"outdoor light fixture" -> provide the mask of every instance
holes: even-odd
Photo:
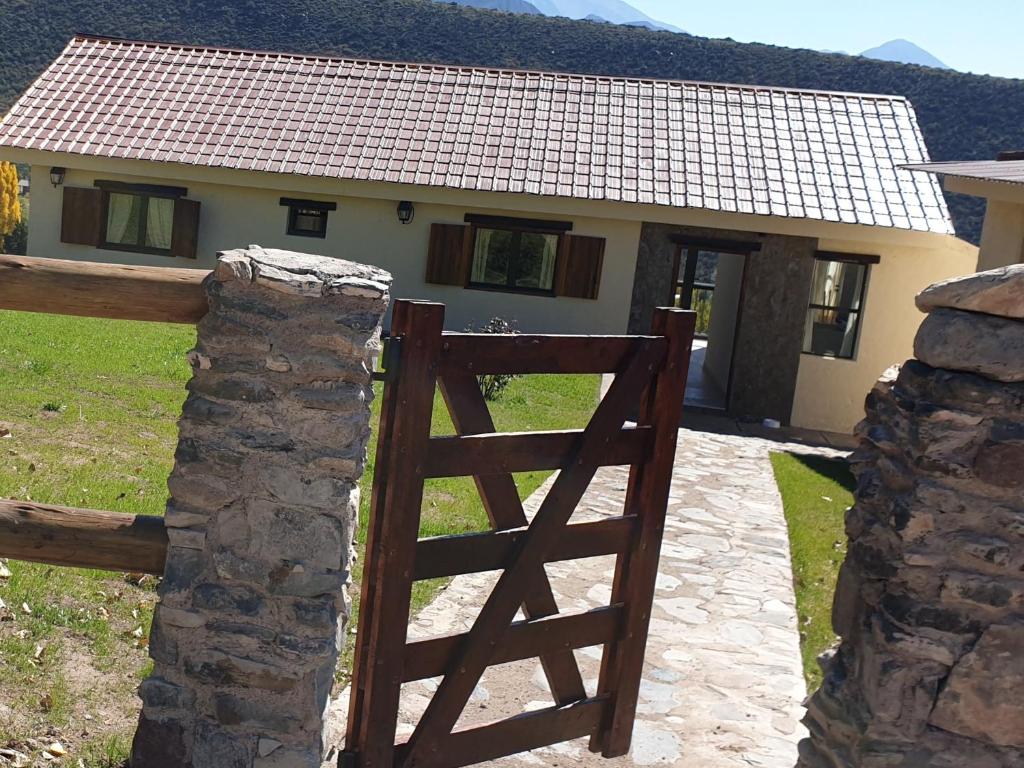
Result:
[[[399,220],[403,225],[411,223],[415,216],[415,209],[413,203],[409,201],[401,201],[398,206],[397,213]]]
[[[64,167],[51,167],[49,174],[51,182],[54,187],[62,185],[64,181],[66,170]]]

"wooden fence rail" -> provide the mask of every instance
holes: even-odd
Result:
[[[194,324],[209,310],[201,284],[209,272],[205,270],[124,265],[0,255],[0,309],[102,318]],[[11,500],[0,500],[0,557],[68,567],[94,568],[137,573],[163,574],[168,540],[164,519]]]
[[[201,284],[209,272],[205,270],[108,264],[4,255],[0,257],[0,309],[118,319],[194,324],[206,314],[208,306]]]
[[[4,500],[0,500],[0,557],[53,565],[161,575],[164,569],[168,539],[163,518]]]

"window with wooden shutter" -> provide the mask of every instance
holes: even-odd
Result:
[[[463,225],[435,224],[431,228],[426,274],[426,283],[465,286],[469,276],[471,228]]]
[[[198,201],[180,198],[174,201],[173,223],[170,250],[171,256],[193,259],[197,258],[200,205]]]
[[[65,243],[98,246],[103,240],[104,192],[95,188],[64,187],[63,192],[61,229],[61,242]]]
[[[562,242],[561,252],[559,257],[555,293],[560,296],[597,300],[599,292],[606,240],[601,238],[571,235],[564,235]]]

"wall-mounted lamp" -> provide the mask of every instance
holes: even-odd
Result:
[[[397,211],[398,219],[403,225],[411,223],[415,216],[415,209],[413,203],[409,201],[401,201],[398,206]]]
[[[50,180],[54,187],[61,186],[64,182],[66,171],[65,167],[51,167],[49,174]]]

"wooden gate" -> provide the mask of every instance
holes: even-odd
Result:
[[[591,749],[611,758],[628,752],[634,721],[695,319],[691,311],[657,309],[652,336],[590,337],[443,333],[444,305],[400,300],[395,304],[388,352],[346,744],[342,768],[455,768],[589,735]],[[615,373],[615,380],[585,430],[498,435],[478,385],[478,374]],[[469,633],[406,642],[413,581],[493,570],[503,571]],[[488,725],[452,732],[487,666],[539,656],[554,697],[553,706]],[[417,540],[425,479],[472,475],[494,529],[484,533]],[[543,564],[602,555],[618,556],[610,606],[592,611],[560,616]],[[599,466],[631,465],[623,516],[595,522],[568,524]],[[431,677],[444,678],[407,742],[395,745],[401,684]],[[527,521],[511,472],[561,470],[531,523]],[[588,696],[571,649],[601,645],[605,646],[596,695]],[[430,437],[434,387],[439,386],[459,435]],[[637,426],[625,425],[640,406]],[[526,620],[513,622],[521,606]]]

